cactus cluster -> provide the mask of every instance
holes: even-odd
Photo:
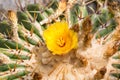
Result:
[[[15,11],[13,10],[9,10],[4,13],[2,11],[0,14],[5,18],[0,20],[0,80],[112,80],[116,80],[120,79],[120,60],[119,62],[120,56],[120,51],[119,53],[120,47],[120,9],[119,4],[120,4],[119,0],[52,0],[44,7],[37,3],[33,4],[29,4],[24,7],[19,7],[19,9]],[[44,38],[43,34],[46,29],[52,24],[56,22],[60,22],[65,21],[68,23],[69,29],[77,33],[78,39],[78,47],[70,51],[66,54],[60,55],[54,55],[47,47]]]

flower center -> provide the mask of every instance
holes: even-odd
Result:
[[[64,41],[63,37],[60,37],[57,41],[58,42],[56,42],[58,46],[63,47],[65,46],[65,39]]]

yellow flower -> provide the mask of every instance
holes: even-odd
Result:
[[[52,24],[43,32],[43,36],[46,43],[48,49],[54,53],[52,54],[56,54],[60,55],[68,53],[71,49],[73,49],[77,47],[78,37],[77,38],[77,33],[72,30],[71,31],[68,27],[68,24],[65,22],[57,22],[53,24]]]

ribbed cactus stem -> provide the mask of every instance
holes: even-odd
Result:
[[[37,21],[34,21],[33,25],[40,31],[41,37],[43,35],[43,31],[41,26],[40,25]],[[32,21],[35,19],[30,15],[28,11],[26,11],[27,14]]]
[[[72,9],[76,2],[77,4],[77,1],[75,0],[68,0],[68,4],[67,2],[68,6],[67,4],[66,14],[68,15],[66,15],[69,26],[69,28],[72,28],[73,24],[73,22],[75,24],[77,24],[72,21],[71,16],[73,16],[74,17],[72,13],[71,12],[75,10],[72,10]],[[79,14],[80,13],[78,13],[77,18]],[[77,13],[76,12],[76,14],[77,14]],[[77,20],[77,19],[76,18],[76,20]]]
[[[11,10],[9,10],[8,13],[8,18],[11,24],[11,28],[12,32],[13,33],[11,37],[13,41],[19,42],[18,41],[18,29],[17,22],[18,20],[15,12]]]
[[[72,26],[72,23],[70,21],[70,11],[71,7],[73,4],[71,3],[75,2],[75,0],[71,1],[73,0],[69,0],[68,2],[69,6],[68,4],[66,12],[67,14],[67,20],[69,24],[69,28],[73,27]]]
[[[41,25],[52,22],[52,20],[53,20],[60,16],[66,9],[66,0],[61,0],[59,3],[59,4],[58,8],[54,14],[49,17],[45,19],[40,22]]]
[[[7,16],[4,20],[0,20],[0,80],[20,80],[18,79],[27,80],[102,80],[116,80],[107,78],[110,77],[115,77],[120,79],[120,72],[116,70],[120,68],[120,64],[119,62],[120,56],[119,52],[120,48],[120,9],[119,3],[116,2],[119,0],[47,0],[51,2],[45,6],[41,6],[37,0],[33,0],[35,4],[26,3],[28,4],[23,7],[21,2],[18,0],[19,5],[16,11],[9,10]],[[58,22],[66,21],[69,26],[69,30],[68,27],[63,26],[67,24],[60,25],[54,25],[53,29],[50,25],[55,24]],[[44,32],[48,35],[43,35]],[[45,2],[46,0],[40,0]],[[17,12],[17,16],[16,17],[16,12]],[[26,2],[26,0],[22,2]],[[111,72],[115,70],[115,72]]]

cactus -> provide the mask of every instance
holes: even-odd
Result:
[[[19,79],[28,80],[62,80],[60,79],[67,80],[99,80],[103,79],[105,80],[120,79],[120,71],[119,73],[120,66],[119,61],[120,57],[119,53],[120,47],[120,23],[119,6],[115,8],[112,6],[119,4],[119,2],[110,0],[72,0],[51,0],[49,4],[44,7],[37,3],[33,4],[29,4],[24,7],[20,7],[16,12],[12,10],[7,11],[6,19],[0,21],[0,80],[21,80]],[[65,36],[61,37],[52,44],[51,44],[54,40],[49,39],[55,39],[52,37],[56,36],[57,39],[62,30]],[[54,26],[54,31],[50,31],[52,24],[57,26],[57,30]],[[64,51],[65,48],[58,50],[66,45],[68,50],[65,54]],[[59,25],[64,25],[69,27],[64,29]],[[60,44],[58,49],[55,44]],[[53,52],[62,52],[58,54]],[[47,36],[44,34],[46,30]],[[54,32],[54,36],[50,35]],[[76,46],[74,49],[72,45]],[[57,22],[60,22],[58,26]],[[47,39],[51,41],[47,42]],[[67,45],[67,41],[70,43]],[[77,46],[73,45],[77,43]],[[48,43],[49,42],[49,47],[48,48]],[[54,47],[54,51],[52,51],[53,49]],[[116,63],[113,62],[116,61]],[[115,72],[110,72],[113,71]]]

